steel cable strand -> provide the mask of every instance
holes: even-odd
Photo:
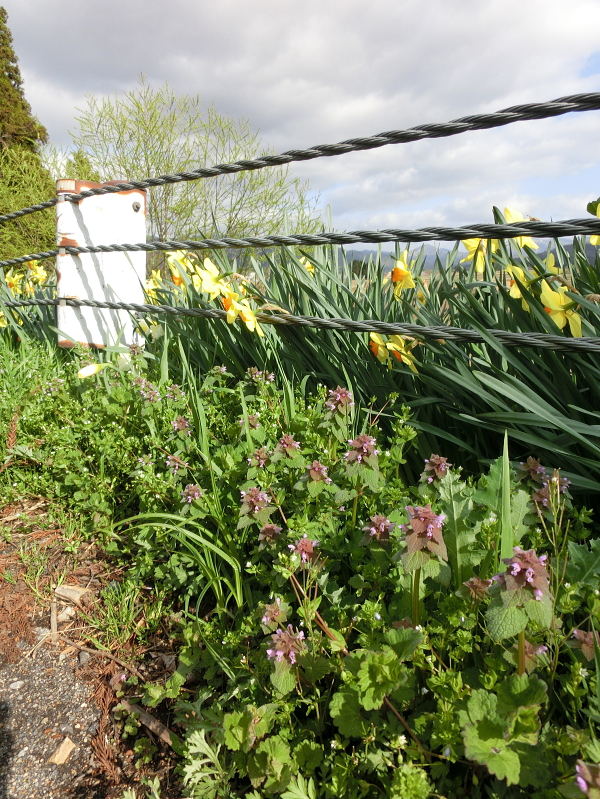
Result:
[[[354,231],[335,233],[283,235],[256,237],[191,240],[174,240],[74,247],[68,246],[60,249],[69,254],[149,251],[203,250],[218,249],[267,248],[275,246],[308,246],[324,244],[383,243],[403,242],[420,243],[431,241],[460,241],[473,238],[490,239],[508,239],[531,235],[537,238],[555,238],[582,235],[600,235],[600,219],[594,217],[587,219],[577,219],[558,222],[529,221],[507,224],[484,223],[460,227],[432,227],[417,229],[392,229],[377,231]],[[61,250],[56,249],[0,261],[0,267],[51,258],[59,255]]]
[[[474,330],[442,326],[423,326],[404,323],[394,323],[377,320],[355,320],[262,313],[258,312],[255,316],[260,323],[281,326],[298,326],[352,332],[373,332],[385,335],[397,334],[426,340],[453,341],[461,343],[486,343],[486,337]],[[13,308],[37,306],[52,306],[104,308],[114,310],[125,310],[141,314],[159,314],[225,320],[227,315],[226,311],[218,309],[190,308],[162,305],[126,303],[69,298],[53,299],[38,298],[26,300],[0,301],[0,307]],[[585,352],[600,352],[600,337],[569,338],[558,335],[537,333],[520,333],[490,329],[485,332],[507,346],[532,347],[564,351]]]
[[[266,155],[256,159],[245,160],[150,178],[140,181],[124,182],[96,188],[91,188],[78,194],[63,194],[63,198],[74,203],[87,197],[189,181],[245,171],[252,171],[272,166],[278,166],[297,161],[304,161],[382,147],[391,144],[407,143],[427,138],[439,138],[452,136],[468,131],[489,129],[521,121],[536,120],[553,117],[569,113],[600,109],[600,93],[586,93],[566,96],[549,102],[517,105],[492,113],[467,116],[444,123],[422,124],[409,129],[389,131],[367,137],[354,138],[331,144],[318,145],[303,149],[288,150],[280,154]],[[58,197],[48,201],[0,216],[0,223],[51,207],[58,202]]]

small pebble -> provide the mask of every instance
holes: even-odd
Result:
[[[9,690],[14,690],[14,691],[18,690],[25,684],[24,681],[15,681],[9,685]]]

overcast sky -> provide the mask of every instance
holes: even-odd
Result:
[[[7,9],[29,103],[55,143],[67,145],[77,107],[85,107],[85,94],[107,95],[132,89],[142,71],[153,85],[167,81],[176,92],[200,95],[222,112],[250,119],[266,144],[280,151],[495,110],[522,103],[546,101],[574,93],[600,91],[600,3],[596,0],[302,0],[168,0],[0,0]],[[329,203],[337,230],[491,222],[491,205],[509,205],[537,218],[558,220],[586,216],[585,204],[600,195],[600,110],[431,141],[388,146],[378,150],[316,160],[291,167],[293,174],[309,179],[324,208]]]

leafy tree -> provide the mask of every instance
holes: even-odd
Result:
[[[235,119],[218,112],[213,105],[205,106],[199,96],[176,95],[167,84],[153,89],[141,75],[139,84],[131,91],[113,98],[87,96],[87,106],[76,119],[77,127],[72,134],[73,146],[72,163],[76,153],[87,158],[102,180],[119,179],[138,179],[189,170],[202,166],[253,158],[270,151],[262,147],[260,138],[246,119]],[[219,235],[240,236],[279,232],[286,227],[301,232],[315,231],[321,226],[315,214],[316,200],[308,197],[308,184],[291,177],[287,165],[267,169],[155,187],[149,190],[148,236],[158,238],[196,238]],[[60,160],[55,152],[50,152],[47,161],[53,171]]]
[[[13,48],[12,37],[7,24],[7,11],[0,6],[0,215],[53,197],[55,190],[49,173],[43,165],[37,148],[48,139],[47,131],[34,116],[24,94],[18,61]],[[2,259],[26,254],[34,250],[48,249],[55,245],[55,226],[53,212],[49,210],[30,215],[6,224],[0,224],[0,255]]]

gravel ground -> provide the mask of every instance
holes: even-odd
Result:
[[[92,686],[76,678],[74,668],[78,662],[75,656],[59,659],[58,654],[41,645],[36,651],[34,657],[25,657],[16,663],[0,668],[0,799],[67,799],[74,796],[82,796],[76,787],[91,771],[91,758],[90,739],[97,730],[100,711],[91,698]],[[51,764],[47,761],[67,737],[76,745],[64,765]]]

